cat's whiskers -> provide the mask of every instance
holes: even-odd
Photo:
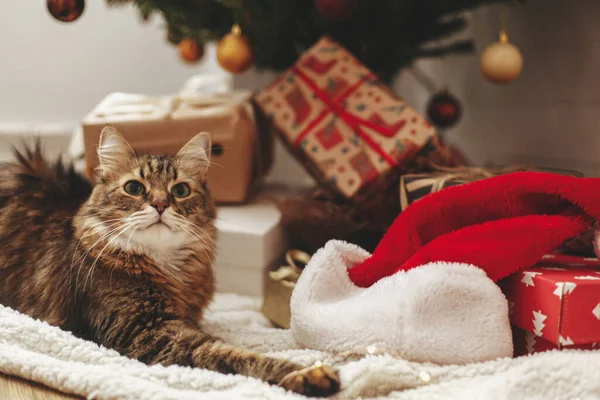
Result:
[[[201,243],[201,247],[206,257],[210,260],[211,257],[209,255],[206,250],[206,242],[204,242],[203,238],[202,238],[194,232],[190,230],[191,229],[183,225],[178,226],[183,230],[189,235],[193,237],[192,238],[196,237],[197,241]]]
[[[107,237],[115,231],[119,229],[119,224],[120,226],[123,222],[128,223],[131,219],[128,217],[120,219],[116,222],[114,222],[104,227],[109,230],[106,232],[102,233],[102,236],[90,247],[86,253],[77,260],[77,262],[98,243]],[[118,226],[115,228],[111,229],[113,226]],[[95,228],[90,228],[93,229]]]
[[[131,239],[133,236],[135,232],[139,227],[139,225],[135,227],[129,237],[126,243],[125,250],[128,251],[129,251],[129,246]]]
[[[213,161],[209,161],[208,163],[209,167],[214,166],[220,167],[223,168],[225,167],[221,164],[217,163]]]
[[[116,223],[110,226],[119,225],[115,228],[111,229],[105,233],[90,247],[76,260],[71,264],[71,269],[70,273],[72,274],[75,264],[81,262],[80,266],[77,270],[76,282],[76,286],[79,280],[79,276],[84,263],[85,259],[90,251],[100,242],[113,233],[120,229],[121,223]],[[74,257],[75,255],[78,253],[74,253]]]
[[[202,234],[204,238],[209,238],[213,236],[204,228],[199,226],[188,220],[184,219],[180,217],[182,222],[188,225],[193,228],[194,227],[201,232],[195,232],[198,234]],[[220,245],[211,240],[210,240],[208,244],[216,248],[220,248]]]
[[[196,228],[202,232],[200,233],[206,234],[208,233],[205,228],[198,226],[200,225],[195,224],[192,222],[188,220],[183,218],[183,217],[178,216],[179,218],[187,224],[192,226]]]
[[[71,268],[73,266],[76,254],[80,244],[83,239],[88,236],[88,232],[92,231],[99,226],[110,222],[114,222],[106,226],[106,228],[111,228],[109,227],[115,226],[126,219],[127,217],[123,218],[118,218],[106,220],[102,220],[95,222],[91,225],[87,224],[84,226],[89,227],[82,235],[78,241],[75,249],[73,253]]]
[[[132,237],[135,232],[139,227],[140,226],[136,226],[133,230],[128,239],[125,250],[128,251],[129,249],[129,244]],[[110,268],[109,281],[109,285],[112,285],[112,275],[114,271],[115,267],[114,265]],[[130,275],[129,271],[126,267],[127,274]]]
[[[204,246],[211,243],[206,243],[203,236],[199,235],[204,233],[204,236],[208,237],[207,231],[202,228],[178,215],[173,215],[173,219],[177,222],[179,223],[179,227],[181,228],[186,227],[192,231],[198,238]],[[193,229],[194,227],[199,229],[202,232],[197,232]],[[190,231],[185,231],[188,232]]]
[[[95,223],[94,226],[86,230],[82,236],[78,241],[75,249],[73,252],[72,260],[70,265],[69,276],[69,284],[72,278],[74,266],[80,260],[83,255],[76,260],[77,252],[81,243],[86,236],[88,232],[93,231],[97,226],[101,225],[110,220],[106,220],[108,221],[103,221]],[[115,222],[108,224],[105,228],[109,229],[113,227],[117,227],[122,223],[123,217],[118,219],[114,219]],[[109,233],[113,231],[109,230]]]
[[[130,221],[123,226],[121,231],[113,236],[102,249],[96,257],[89,270],[84,283],[83,288],[85,288],[87,284],[88,278],[93,277],[93,272],[100,258],[105,250],[122,234],[126,232],[133,227],[139,227],[139,221]]]
[[[75,261],[78,262],[81,260],[80,268],[79,266],[76,279],[76,285],[78,281],[80,273],[86,258],[93,248],[101,242],[123,227],[120,222],[115,223],[109,226],[120,225],[115,228],[110,230],[104,234],[92,244],[82,256]],[[131,218],[128,217],[127,220],[126,225],[137,221],[141,217]]]
[[[185,231],[189,235],[201,244],[201,247],[205,255],[209,260],[215,256],[213,248],[214,242],[212,242],[206,234],[202,235],[194,230],[193,227],[203,229],[180,216],[174,214],[174,220],[179,223],[178,227]],[[210,254],[206,251],[208,247]]]
[[[171,214],[171,217],[178,222],[189,226],[194,227],[201,231],[200,233],[207,234],[209,233],[203,228],[197,225],[177,214]]]

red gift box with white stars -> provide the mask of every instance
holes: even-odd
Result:
[[[518,355],[558,348],[568,348],[591,349],[600,348],[600,261],[596,258],[588,258],[556,254],[546,256],[532,268],[521,271],[506,278],[499,283],[508,300],[511,325],[517,328],[515,335],[515,354]]]
[[[389,89],[366,67],[338,43],[327,37],[323,37],[300,57],[298,61],[269,86],[255,95],[255,102],[268,118],[285,145],[292,153],[323,186],[347,198],[353,198],[378,184],[397,184],[397,178],[391,177],[389,172],[402,170],[421,154],[437,152],[450,160],[449,151],[440,143],[434,128],[408,104]]]

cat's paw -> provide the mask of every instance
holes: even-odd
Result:
[[[317,365],[293,372],[287,375],[277,385],[296,393],[311,397],[322,397],[331,395],[337,393],[340,389],[340,382],[338,373],[333,368],[321,365]]]

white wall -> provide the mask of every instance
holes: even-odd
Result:
[[[189,66],[179,61],[175,48],[165,41],[165,33],[158,18],[147,24],[142,24],[133,8],[119,9],[107,9],[104,0],[86,1],[86,10],[79,20],[66,24],[55,21],[47,12],[44,1],[29,1],[0,1],[0,54],[2,58],[0,80],[0,121],[48,123],[74,123],[92,108],[98,100],[111,91],[126,91],[159,94],[178,90],[187,76],[201,71],[217,69],[214,57],[207,56],[200,64]]]
[[[509,86],[495,86],[484,81],[479,72],[477,60],[466,59],[435,62],[441,73],[440,80],[447,80],[463,100],[466,112],[463,122],[450,134],[467,151],[474,161],[532,162],[540,165],[578,169],[597,176],[600,172],[600,26],[600,2],[592,0],[527,0],[526,6],[516,8],[510,17],[509,36],[520,47],[525,59],[525,67],[521,77]],[[498,18],[497,9],[483,9],[472,18],[472,34],[476,37],[479,52],[496,37]]]
[[[600,67],[600,1],[528,0],[527,5],[512,12],[509,36],[522,49],[525,59],[525,68],[520,79],[508,86],[497,86],[487,83],[479,74],[477,57],[455,57],[419,63],[439,84],[447,84],[463,103],[465,113],[460,125],[448,132],[448,139],[460,145],[476,163],[532,161],[541,165],[580,169],[591,174],[600,173],[600,80],[598,76]],[[176,91],[189,75],[204,71],[218,71],[211,49],[202,63],[192,66],[180,62],[174,48],[164,41],[165,32],[157,18],[149,24],[142,24],[133,9],[107,9],[102,0],[87,1],[87,8],[81,19],[69,25],[56,22],[48,15],[43,1],[0,1],[0,150],[5,150],[18,132],[40,132],[56,136],[69,131],[98,100],[110,91],[126,91],[156,94]],[[497,9],[481,9],[472,16],[471,30],[479,50],[497,37]],[[394,88],[419,110],[423,110],[429,94],[404,71]],[[279,148],[277,163],[273,173],[274,178],[302,180],[305,176],[300,167]],[[268,83],[273,76],[248,73],[235,79],[239,86],[257,89]]]

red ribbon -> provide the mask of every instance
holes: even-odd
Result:
[[[332,99],[322,90],[303,72],[298,67],[294,65],[291,69],[317,96],[328,108],[319,114],[319,116],[305,127],[295,141],[295,145],[299,145],[303,138],[310,133],[331,111],[349,125],[360,138],[391,166],[398,164],[388,154],[384,152],[372,138],[362,130],[362,126],[368,128],[388,137],[392,136],[395,132],[389,128],[380,126],[373,122],[358,117],[350,113],[340,104],[363,84],[365,81],[375,77],[372,75],[366,75],[336,98]]]

